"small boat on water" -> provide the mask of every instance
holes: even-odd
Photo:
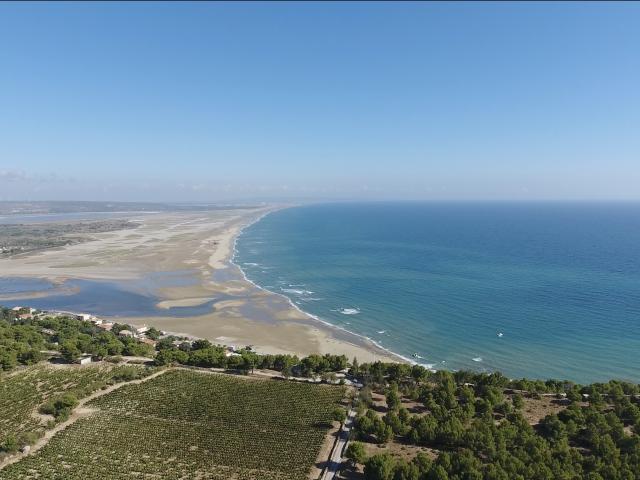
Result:
[[[496,335],[500,338],[504,335],[502,334],[504,333],[500,332]]]

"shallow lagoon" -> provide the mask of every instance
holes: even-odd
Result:
[[[71,279],[64,282],[64,292],[45,279],[0,277],[0,294],[6,298],[13,294],[20,298],[4,300],[0,301],[5,306],[10,307],[24,305],[46,310],[58,310],[88,313],[107,317],[129,317],[162,316],[183,317],[203,315],[211,311],[215,303],[231,297],[220,294],[216,298],[197,306],[175,307],[166,309],[157,307],[157,303],[161,300],[153,292],[156,288],[188,285],[195,281],[187,275],[186,271],[179,272],[155,272],[137,280],[110,281]],[[50,290],[52,294],[36,298],[25,299],[23,294],[45,292]]]
[[[44,279],[34,278],[12,277],[0,277],[0,295],[7,296],[14,294],[18,295],[31,292],[41,292],[54,289],[55,286],[50,282]]]

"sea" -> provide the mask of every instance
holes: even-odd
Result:
[[[300,206],[275,211],[243,230],[236,243],[235,261],[243,270],[247,278],[263,288],[288,297],[295,306],[321,320],[373,340],[382,347],[406,359],[436,369],[501,372],[512,378],[564,379],[584,383],[617,379],[640,382],[640,204],[636,203],[338,203]]]

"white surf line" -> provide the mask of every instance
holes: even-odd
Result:
[[[384,347],[373,339],[364,335],[351,331],[345,328],[331,323],[322,319],[315,315],[305,311],[297,305],[287,296],[281,293],[267,289],[257,284],[248,278],[239,263],[236,263],[235,258],[237,254],[237,240],[246,228],[261,220],[268,215],[275,212],[289,208],[294,208],[302,205],[292,205],[288,206],[279,207],[267,212],[263,215],[241,228],[234,238],[233,245],[233,252],[229,260],[229,262],[238,268],[242,275],[244,280],[260,290],[282,297],[288,302],[290,306],[309,318],[318,322],[332,329],[336,329],[365,340],[373,345],[378,349],[409,364],[421,364],[389,349]]]

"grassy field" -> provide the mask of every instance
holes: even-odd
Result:
[[[63,393],[72,393],[81,398],[109,383],[115,382],[122,373],[129,372],[133,367],[115,366],[108,364],[97,366],[53,366],[40,364],[13,372],[9,374],[0,375],[0,446],[8,436],[38,438],[46,428],[46,420],[37,415],[38,407],[51,397]]]
[[[0,477],[7,480],[45,478],[49,479],[124,478],[293,480],[307,478],[317,456],[331,422],[332,412],[344,396],[344,388],[271,380],[261,380],[178,370],[171,371],[142,384],[126,386],[86,404],[96,412],[81,419],[54,437],[49,444],[35,454],[3,470]]]

